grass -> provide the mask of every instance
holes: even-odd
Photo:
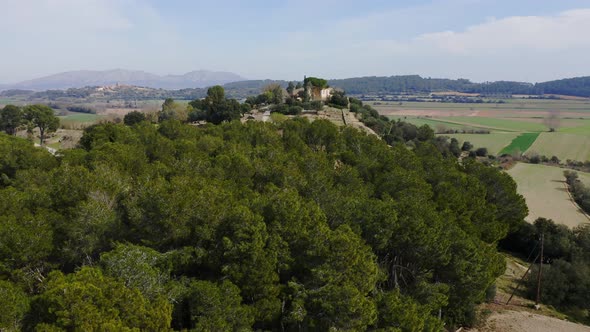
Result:
[[[584,136],[559,132],[552,133],[541,133],[534,143],[529,149],[529,153],[534,152],[548,157],[555,156],[562,160],[572,159],[570,160],[585,161],[590,160],[590,135]]]
[[[276,112],[270,114],[270,119],[275,123],[281,123],[287,120],[288,118],[286,115]]]
[[[59,116],[60,120],[63,120],[75,122],[94,122],[102,118],[100,115],[93,114],[79,113],[72,113],[65,116]]]
[[[97,122],[105,116],[93,114],[75,113],[71,113],[65,116],[59,116],[60,122],[60,127],[68,129],[82,129]]]
[[[447,136],[452,138],[456,138],[459,142],[460,147],[465,141],[471,142],[475,149],[482,147],[486,147],[489,154],[496,155],[505,147],[509,145],[519,134],[511,132],[496,132],[498,133],[482,134],[440,134],[443,136]]]
[[[529,210],[529,214],[526,220],[532,222],[539,217],[543,217],[551,219],[558,223],[573,227],[590,221],[571,201],[565,186],[563,173],[564,169],[550,166],[520,163],[508,171],[517,184],[517,191],[524,196]],[[580,179],[585,183],[590,184],[590,173],[578,172]]]
[[[506,268],[504,272],[496,281],[497,290],[496,299],[499,303],[505,304],[514,291],[514,296],[509,304],[513,307],[500,308],[498,311],[498,307],[489,307],[492,311],[502,313],[505,309],[509,310],[513,309],[520,310],[534,305],[534,301],[530,299],[526,298],[526,289],[525,285],[521,284],[521,279],[530,265],[530,261],[525,261],[525,257],[519,257],[512,253],[504,252],[499,253],[505,258]],[[552,306],[541,306],[541,310],[535,310],[535,314],[547,316],[563,320],[573,320],[566,313],[555,310]]]
[[[562,128],[558,129],[558,132],[565,133],[573,134],[577,135],[586,136],[590,137],[590,124],[585,124],[581,126],[579,126],[566,128]]]
[[[59,142],[55,142],[53,143],[48,144],[45,146],[47,146],[54,149],[59,150],[61,148],[61,144]]]
[[[524,285],[518,285],[522,276],[523,276],[531,262],[527,262],[522,258],[506,252],[499,252],[504,257],[506,262],[506,269],[503,275],[496,279],[497,292],[496,295],[502,303],[506,303],[512,293],[517,289],[516,296],[511,303],[513,304],[520,303],[524,304],[530,301],[525,298],[525,289]]]
[[[516,152],[522,152],[522,153],[526,152],[529,148],[535,141],[539,135],[539,133],[523,133],[519,135],[519,136],[512,140],[510,144],[500,151],[500,154],[512,154]]]

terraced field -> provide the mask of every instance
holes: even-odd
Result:
[[[577,207],[571,199],[568,193],[565,185],[563,173],[564,169],[556,167],[523,163],[519,163],[508,171],[517,184],[519,193],[523,195],[529,208],[529,214],[526,220],[532,222],[539,217],[543,217],[551,219],[558,223],[573,227],[585,223],[590,223],[590,219],[581,211]],[[580,179],[590,186],[590,173],[586,173],[578,172]]]

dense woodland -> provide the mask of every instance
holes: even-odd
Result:
[[[126,122],[132,125],[106,123],[87,128],[78,149],[66,150],[55,156],[21,138],[0,133],[0,289],[0,328],[49,331],[70,330],[248,330],[252,329],[296,331],[327,330],[435,331],[475,321],[475,305],[493,294],[495,280],[504,270],[504,259],[497,251],[497,243],[522,224],[527,208],[510,176],[467,158],[461,165],[454,156],[445,157],[429,134],[416,134],[409,144],[387,142],[348,127],[340,128],[324,120],[308,121],[300,117],[277,124],[232,121],[198,127],[184,124],[174,117],[154,125],[135,115]]]

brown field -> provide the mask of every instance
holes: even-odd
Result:
[[[557,223],[573,227],[590,222],[589,217],[577,206],[568,193],[563,174],[564,169],[556,167],[521,163],[519,163],[508,171],[517,184],[517,189],[519,193],[525,197],[527,205],[529,209],[529,214],[526,219],[529,222],[534,222],[537,218],[542,217],[554,220]],[[586,184],[590,183],[590,174],[581,172],[578,172],[581,180]]]
[[[501,118],[501,117],[536,118],[541,118],[550,116],[556,113],[559,118],[590,118],[590,99],[578,98],[565,98],[557,100],[513,99],[506,99],[501,103],[490,102],[482,103],[454,103],[432,102],[395,102],[391,101],[369,102],[377,111],[386,116],[427,116],[436,117],[459,116],[475,116]]]
[[[409,116],[432,117],[439,117],[462,116],[479,116],[480,111],[458,110],[431,110],[409,109],[387,109],[375,106],[375,107],[381,115],[390,116]]]
[[[447,109],[397,109],[393,107],[383,106],[373,106],[378,110],[380,114],[387,116],[411,116],[434,117],[438,117],[442,118],[452,116],[475,116],[484,117],[507,118],[537,119],[542,121],[542,118],[551,116],[554,111],[544,110],[481,110]],[[590,111],[561,111],[558,115],[562,118],[575,118],[573,120],[581,118],[590,119]]]
[[[573,119],[570,118],[566,119],[561,119],[559,122],[559,127],[578,127],[585,126],[590,124],[590,118],[580,119]],[[529,118],[519,117],[517,121],[522,121],[527,122],[544,124],[546,120],[543,118]],[[515,117],[499,117],[497,118],[508,120],[515,120]]]
[[[513,118],[534,119],[547,117],[551,116],[554,111],[548,110],[504,110],[500,111],[496,110],[483,110],[478,112],[478,116],[487,117]],[[590,111],[559,111],[559,118],[572,118],[576,119],[583,118],[587,119],[590,118]]]

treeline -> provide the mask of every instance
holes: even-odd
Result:
[[[520,254],[524,257],[530,257],[531,262],[537,257],[536,264],[525,279],[525,293],[531,299],[536,299],[538,286],[537,279],[539,268],[540,240],[543,235],[544,248],[542,277],[540,299],[541,303],[554,306],[576,319],[586,324],[590,324],[590,225],[582,225],[572,229],[564,225],[557,225],[551,220],[540,218],[532,224],[524,222],[520,225],[519,229],[501,242],[501,247]]]
[[[568,188],[577,204],[582,208],[585,212],[590,214],[590,187],[586,186],[579,178],[577,172],[573,171],[564,171],[564,174]]]
[[[405,76],[369,77],[353,78],[329,81],[329,85],[344,89],[347,93],[355,95],[366,95],[409,94],[430,93],[440,91],[454,91],[468,93],[476,93],[484,95],[505,95],[509,96],[515,94],[533,95],[552,94],[557,94],[586,97],[590,97],[590,77],[585,77],[566,79],[534,84],[522,82],[500,81],[495,82],[475,83],[465,79],[459,79],[455,80],[447,79],[423,78],[417,75],[409,75]]]
[[[16,135],[18,130],[25,129],[31,134],[36,127],[39,131],[40,144],[43,145],[48,133],[56,131],[58,128],[60,123],[59,119],[55,115],[53,109],[46,105],[40,105],[36,104],[23,107],[19,107],[14,105],[7,105],[0,110],[0,131],[2,131],[9,135]]]
[[[83,113],[90,114],[96,114],[96,110],[90,107],[85,106],[73,105],[71,106],[66,106],[66,109],[71,112]]]
[[[64,150],[56,157],[22,139],[0,133],[0,295],[0,328],[19,330],[267,330],[415,330],[434,331],[474,322],[476,305],[490,296],[495,280],[506,268],[495,244],[518,226],[528,211],[510,176],[467,159],[460,165],[455,158],[445,158],[430,141],[417,142],[413,151],[400,144],[389,146],[383,141],[349,127],[338,127],[327,121],[298,118],[276,125],[254,121],[242,124],[238,121],[195,127],[170,119],[155,125],[141,120],[130,126],[108,123],[86,128],[78,149]]]
[[[558,80],[541,83],[536,84],[535,86],[546,94],[556,94],[577,96],[586,97],[590,97],[590,77],[578,77],[574,78]]]
[[[74,88],[62,90],[48,90],[44,91],[18,90],[9,90],[0,92],[0,96],[7,97],[25,97],[29,100],[41,100],[60,101],[64,99],[92,99],[135,100],[141,100],[164,99],[171,98],[179,100],[192,100],[206,97],[208,88],[199,88],[172,90],[149,88],[143,87],[121,86],[114,90],[106,90],[98,91],[97,87]],[[237,99],[245,99],[246,97],[258,94],[267,86],[271,84],[278,84],[284,87],[288,86],[286,81],[260,80],[256,81],[247,81],[224,84],[224,87],[229,97]]]

